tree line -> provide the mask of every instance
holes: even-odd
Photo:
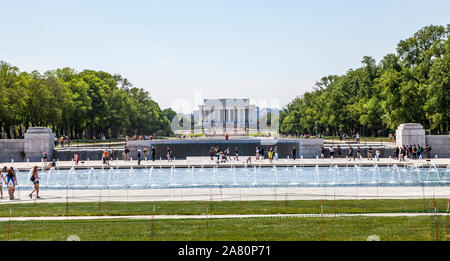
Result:
[[[395,54],[386,54],[378,64],[371,56],[364,56],[362,60],[362,66],[356,69],[351,69],[342,75],[332,75],[326,76],[316,83],[313,90],[297,97],[286,106],[280,114],[280,130],[281,134],[299,135],[309,133],[313,134],[338,135],[342,133],[352,134],[357,133],[364,136],[385,136],[397,128],[399,124],[412,122],[419,123],[434,133],[448,133],[450,114],[450,90],[449,86],[450,68],[450,48],[449,35],[450,25],[444,26],[429,25],[423,28],[407,39],[398,42]]]
[[[158,104],[152,100],[149,93],[143,89],[135,87],[125,78],[117,74],[113,75],[102,71],[86,70],[78,72],[71,68],[51,70],[42,74],[37,71],[27,72],[21,72],[18,68],[0,60],[0,131],[6,134],[7,138],[21,138],[28,127],[39,126],[45,126],[51,128],[56,135],[66,135],[74,139],[90,139],[94,137],[100,137],[113,138],[128,135],[171,135],[170,121],[174,112],[170,109],[161,110]]]

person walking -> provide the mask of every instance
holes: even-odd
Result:
[[[259,160],[259,153],[260,151],[258,145],[256,148],[255,154],[256,160]]]
[[[332,145],[329,149],[330,157],[332,159],[334,159],[334,149]]]
[[[235,160],[238,161],[239,153],[239,148],[237,145],[235,148]]]
[[[168,146],[167,149],[167,157],[168,161],[172,161],[172,152],[170,148],[170,146]]]
[[[368,160],[372,160],[372,151],[373,151],[371,146],[370,145],[367,151],[367,158]]]
[[[225,157],[226,159],[231,161],[230,151],[230,147],[227,147],[225,151]]]
[[[155,161],[155,157],[156,151],[155,147],[152,146],[151,153],[152,161]]]
[[[144,155],[144,160],[147,161],[148,161],[148,150],[146,146],[143,151]]]
[[[211,147],[209,151],[210,159],[210,160],[214,160],[214,158],[215,152],[213,147]]]
[[[138,165],[140,165],[141,159],[141,150],[139,147],[137,151]]]
[[[6,184],[7,183],[4,175],[3,174],[4,171],[6,176],[7,172],[7,168],[6,166],[2,169],[4,170],[0,170],[0,199],[3,199],[3,181]]]
[[[350,162],[352,158],[355,160],[353,157],[353,147],[352,149],[351,145],[349,145],[348,152],[348,158]]]
[[[376,161],[379,161],[380,155],[381,157],[381,152],[379,148],[377,148],[375,152],[375,155]]]
[[[295,146],[294,146],[292,150],[293,161],[294,160],[296,159],[297,150]]]
[[[36,193],[36,198],[38,199],[40,198],[39,193],[39,184],[38,167],[36,166],[35,165],[32,171],[32,175],[30,179],[33,183],[34,184],[34,188],[32,192],[29,195],[30,198],[32,198],[32,195],[35,191]]]
[[[17,186],[17,181],[16,174],[12,167],[11,166],[8,170],[6,178],[6,183],[8,188],[8,192],[10,200],[12,200],[14,199],[14,195],[16,184]]]
[[[357,146],[357,158],[360,159],[361,159],[361,150],[360,146]]]
[[[261,147],[260,150],[260,156],[263,161],[265,158],[265,152],[263,147]]]
[[[425,155],[427,160],[431,158],[430,157],[431,147],[427,144],[426,143],[425,151]]]
[[[128,154],[130,151],[128,147],[126,146],[125,146],[123,154],[123,160],[126,161],[128,160]]]
[[[268,157],[271,164],[273,159],[273,154],[274,152],[272,147],[270,147],[268,153]]]
[[[79,157],[77,152],[75,152],[73,158],[73,159],[75,163],[75,165],[78,165],[79,161]]]
[[[107,149],[105,149],[103,153],[103,160],[104,158],[103,162],[105,165],[109,165],[109,153]]]
[[[417,158],[417,148],[415,144],[414,144],[412,148],[412,156],[413,160],[416,160]]]

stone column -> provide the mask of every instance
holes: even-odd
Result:
[[[424,146],[426,145],[425,140],[425,130],[424,130],[422,125],[417,123],[407,123],[405,124],[400,124],[396,131],[396,145],[399,147],[407,144]]]
[[[24,146],[25,158],[29,158],[30,161],[41,161],[44,152],[47,152],[49,162],[52,158],[53,154],[54,142],[54,135],[50,128],[42,127],[32,127],[27,130],[24,136],[25,143]]]

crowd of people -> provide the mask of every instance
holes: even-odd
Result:
[[[406,144],[406,145],[399,147],[394,148],[393,157],[395,159],[401,161],[405,161],[406,159],[410,159],[415,160],[425,158],[425,159],[429,159],[431,155],[431,151],[432,147],[427,144],[426,144],[425,148],[424,148],[419,145],[413,144],[414,145],[408,144],[410,145]]]
[[[263,146],[256,146],[255,151],[255,161],[263,160],[267,157],[269,160],[271,162],[279,159],[279,151],[278,146],[267,146],[265,150]],[[216,163],[223,163],[228,161],[232,161],[231,147],[226,147],[226,149],[222,150],[218,146],[210,147],[209,152],[210,159],[212,160],[216,159]],[[234,160],[239,162],[239,148],[237,145],[234,149]],[[292,157],[295,161],[297,149],[294,145],[291,152]],[[246,158],[245,162],[251,163],[251,156]]]
[[[62,149],[65,145],[69,147],[70,147],[71,143],[71,141],[69,137],[70,136],[67,136],[61,135],[59,138],[57,137],[54,138],[54,144],[56,148],[59,145]]]
[[[394,148],[393,153],[393,159],[401,161],[405,161],[407,158],[414,160],[423,158],[428,159],[430,158],[431,147],[427,144],[424,148],[419,145],[405,145],[399,148],[399,147]],[[339,158],[344,157],[344,154],[341,146],[338,144],[336,148],[332,145],[326,150],[323,146],[321,149],[321,157],[322,159],[326,157],[326,152],[328,149],[328,154],[330,158]],[[356,158],[355,155],[355,150],[350,144],[345,155],[349,161],[363,158],[362,157],[362,150],[360,146],[356,146]],[[373,154],[375,150],[375,160],[379,161],[382,153],[380,148],[373,149],[371,145],[366,150],[368,160],[373,160]]]

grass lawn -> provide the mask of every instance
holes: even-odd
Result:
[[[70,202],[66,203],[41,203],[9,204],[5,203],[0,205],[0,217],[6,217],[11,216],[15,217],[26,216],[62,216],[71,215],[75,216],[100,215],[152,215],[155,206],[155,215],[174,215],[178,214],[189,215],[197,215],[205,214],[208,207],[208,214],[277,214],[308,213],[320,214],[323,207],[324,213],[378,213],[401,212],[434,212],[434,203],[433,199],[386,199],[354,200],[326,200],[322,201],[318,200],[286,200],[280,198],[276,201],[174,201],[152,202],[109,202],[105,201],[101,202],[79,203]],[[447,212],[448,199],[436,199],[437,209],[438,212]]]
[[[434,216],[402,217],[338,217],[328,216],[323,218],[319,217],[263,217],[251,218],[159,220],[104,220],[100,219],[81,221],[70,220],[60,221],[12,221],[0,222],[0,240],[64,240],[71,235],[76,235],[83,240],[156,240],[161,241],[220,240],[247,241],[310,240],[366,240],[369,235],[377,235],[382,240],[436,240],[436,221]],[[378,213],[401,212],[433,212],[434,199],[375,200],[330,200],[292,201],[288,200],[270,201],[210,201],[124,202],[64,203],[0,204],[0,217],[18,216],[111,215],[152,215],[155,206],[155,215],[169,214],[173,215],[206,214],[206,208],[209,215],[220,214],[265,214],[288,213],[321,213],[321,209],[326,213]],[[439,240],[447,240],[448,222],[446,215],[437,218]],[[438,212],[446,212],[448,199],[436,199]]]
[[[368,236],[375,235],[385,241],[436,240],[436,225],[434,217],[342,217],[310,218],[283,217],[281,218],[249,218],[185,220],[112,220],[77,221],[54,221],[0,222],[0,230],[6,232],[0,234],[0,240],[56,240],[61,241],[66,240],[68,236],[75,235],[84,241],[93,240],[100,241],[117,240],[124,241],[128,240],[183,241],[194,241],[213,240],[226,241],[230,240],[237,241],[294,241],[307,240],[311,241],[322,240],[365,241]],[[438,226],[438,240],[448,240],[446,236],[447,222],[446,217],[437,218]]]

